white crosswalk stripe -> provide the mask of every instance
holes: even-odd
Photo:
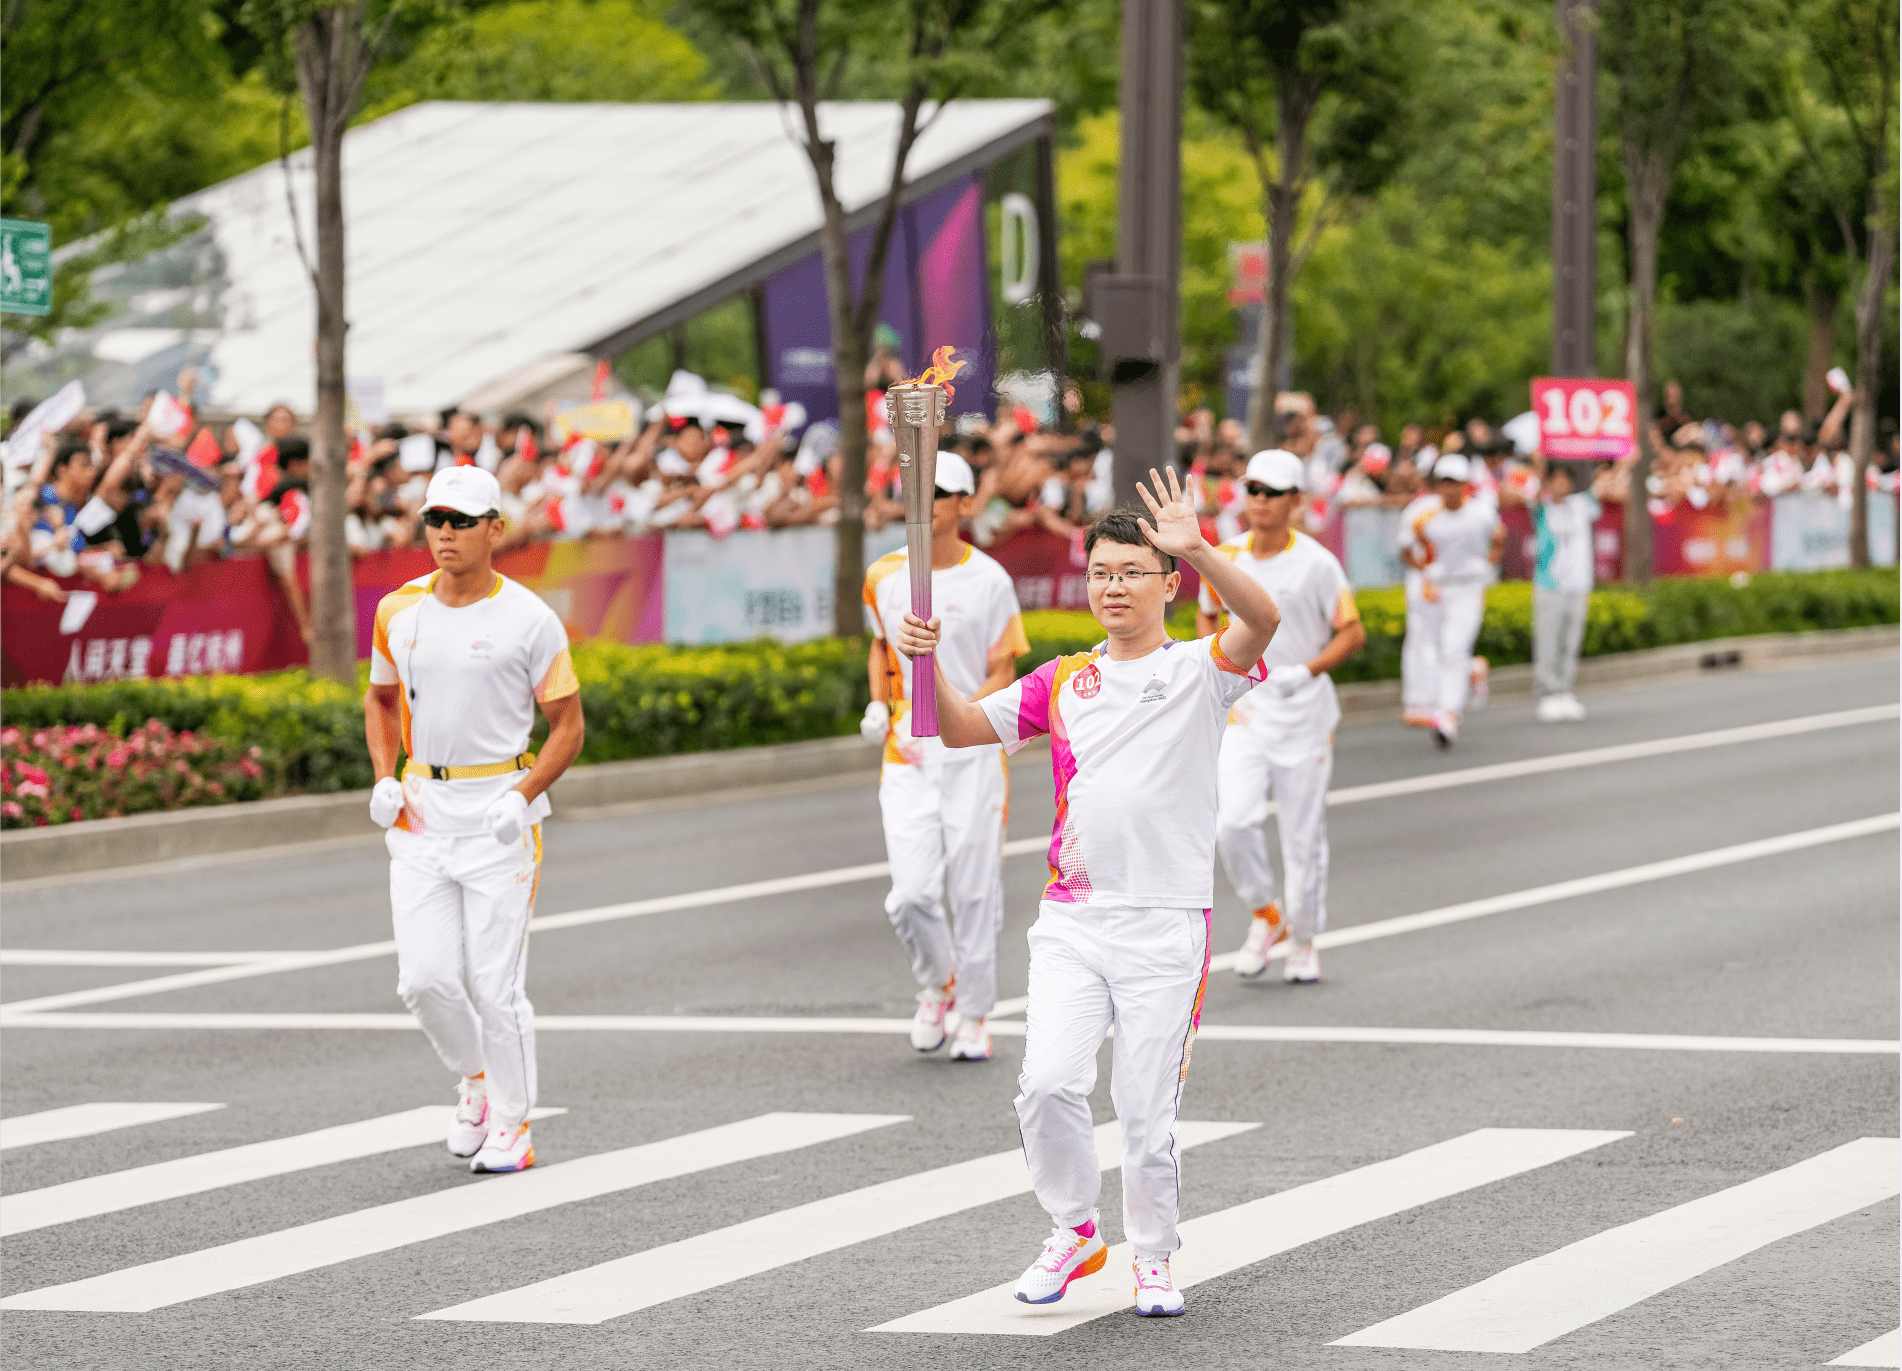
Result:
[[[473,1183],[1,1300],[0,1309],[143,1312],[324,1267],[556,1207],[750,1159],[781,1153],[908,1121],[907,1116],[774,1113],[712,1129],[529,1170],[518,1175]]]
[[[595,1324],[864,1241],[1030,1191],[1029,1175],[1020,1150],[1013,1150],[863,1188],[564,1275],[427,1314],[428,1319],[509,1322]],[[1254,1129],[1258,1124],[1181,1122],[1185,1149]],[[1120,1129],[1111,1122],[1096,1129],[1098,1162],[1106,1170],[1120,1166]]]
[[[1489,1128],[1189,1221],[1180,1226],[1183,1245],[1171,1265],[1176,1286],[1183,1289],[1336,1233],[1565,1159],[1631,1135],[1620,1131]],[[1011,1282],[866,1330],[890,1333],[1051,1335],[1132,1307],[1131,1246],[1126,1242],[1111,1250],[1103,1273],[1074,1284],[1059,1304],[1036,1306],[1015,1301]]]
[[[443,1145],[454,1106],[427,1106],[381,1117],[277,1139],[175,1159],[0,1197],[0,1236],[8,1236],[305,1169],[431,1143]],[[558,1107],[533,1110],[531,1119],[565,1113]]]
[[[1866,1137],[1769,1174],[1576,1242],[1416,1309],[1340,1339],[1335,1345],[1450,1351],[1524,1353],[1772,1243],[1895,1196],[1902,1187],[1902,1140]]]
[[[222,1103],[152,1102],[91,1102],[0,1120],[0,1150],[88,1136],[223,1109]]]
[[[1879,1336],[1831,1361],[1829,1365],[1836,1366],[1902,1368],[1902,1328]]]

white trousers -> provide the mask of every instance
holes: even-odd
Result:
[[[918,763],[885,763],[881,773],[880,802],[893,883],[884,908],[909,957],[913,975],[921,986],[942,986],[955,980],[956,1011],[963,1017],[983,1019],[991,1013],[997,996],[997,945],[1003,917],[1002,844],[1008,808],[1008,771],[1001,748],[950,749],[924,741]]]
[[[1406,616],[1401,656],[1403,713],[1410,716],[1431,714],[1433,707],[1433,686],[1428,643],[1430,631],[1427,626],[1428,604],[1422,593],[1422,580],[1419,572],[1408,570],[1404,584]]]
[[[537,1097],[533,1008],[524,992],[528,934],[540,869],[541,835],[538,824],[506,847],[488,836],[431,837],[391,827],[385,840],[391,857],[391,898],[399,967],[398,992],[450,1070],[464,1077],[485,1073],[493,1126],[514,1126],[525,1120]]]
[[[1332,739],[1330,733],[1276,739],[1257,722],[1230,724],[1225,730],[1218,760],[1217,846],[1228,878],[1247,907],[1256,911],[1276,899],[1276,884],[1263,829],[1270,793],[1275,798],[1286,891],[1283,906],[1290,940],[1303,944],[1325,929],[1329,852],[1324,806],[1332,772]]]
[[[1101,1182],[1088,1097],[1096,1082],[1098,1050],[1113,1024],[1111,1098],[1122,1131],[1124,1230],[1139,1256],[1162,1256],[1177,1250],[1180,1189],[1179,1105],[1207,981],[1209,911],[1044,903],[1029,934],[1030,966],[1024,1061],[1015,1105],[1032,1184],[1039,1200],[1057,1225],[1074,1226],[1087,1220],[1097,1203]]]
[[[1486,583],[1478,581],[1440,585],[1437,601],[1422,601],[1420,625],[1423,631],[1420,660],[1427,691],[1427,708],[1433,712],[1445,712],[1457,717],[1464,711],[1470,687],[1473,649],[1483,618]],[[1414,617],[1409,612],[1409,638],[1413,633]]]
[[[1535,692],[1540,698],[1569,695],[1573,689],[1588,612],[1589,591],[1566,591],[1534,587],[1534,638]]]

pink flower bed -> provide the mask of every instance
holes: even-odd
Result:
[[[0,828],[34,827],[143,812],[258,798],[265,793],[261,748],[241,749],[229,743],[189,732],[174,732],[155,719],[121,736],[96,725],[43,727],[28,733],[17,727],[0,728]]]

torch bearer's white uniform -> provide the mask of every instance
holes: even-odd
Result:
[[[863,593],[868,627],[886,651],[891,724],[885,744],[879,796],[893,884],[885,906],[921,987],[954,985],[955,1011],[965,1019],[984,1019],[995,1005],[997,945],[1003,912],[1001,848],[1008,807],[1008,770],[1002,748],[947,749],[937,737],[914,738],[909,727],[913,663],[889,645],[910,606],[909,555],[899,550],[879,559],[868,572]],[[958,565],[932,572],[932,612],[943,621],[937,656],[948,681],[968,698],[982,689],[993,653],[1021,654],[1029,649],[1010,575],[983,551],[967,546]],[[948,885],[950,922],[944,908]]]

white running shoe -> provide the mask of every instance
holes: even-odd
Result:
[[[1587,716],[1587,711],[1574,694],[1567,692],[1561,699],[1565,713],[1564,717],[1570,721],[1583,721]]]
[[[1552,723],[1566,721],[1571,717],[1567,710],[1563,695],[1548,695],[1539,699],[1535,707],[1535,719],[1542,723]]]
[[[1046,1243],[1042,1254],[1024,1273],[1015,1287],[1015,1299],[1030,1304],[1048,1304],[1060,1300],[1071,1282],[1102,1269],[1107,1259],[1107,1248],[1097,1230],[1097,1215],[1094,1210],[1090,1219],[1078,1228],[1057,1227]]]
[[[535,1165],[535,1156],[528,1122],[522,1122],[517,1129],[499,1125],[490,1132],[481,1149],[474,1155],[470,1170],[479,1173],[507,1173],[525,1170]]]
[[[1284,966],[1284,980],[1289,983],[1314,984],[1321,980],[1317,951],[1312,942],[1301,944],[1290,944]]]
[[[917,993],[918,1008],[911,1023],[910,1036],[911,1045],[920,1052],[933,1052],[945,1042],[947,1034],[946,1019],[954,1000],[948,988],[928,988]]]
[[[465,1159],[473,1156],[481,1149],[488,1132],[489,1107],[484,1075],[462,1078],[458,1104],[448,1129],[447,1148],[452,1155]]]
[[[1236,955],[1234,969],[1237,975],[1244,978],[1253,978],[1262,974],[1266,969],[1272,947],[1286,935],[1278,903],[1271,902],[1255,912],[1243,945]]]
[[[1459,722],[1458,717],[1449,711],[1442,711],[1435,714],[1433,725],[1434,735],[1437,746],[1443,749],[1449,748],[1458,736]]]
[[[1153,1259],[1138,1257],[1133,1264],[1135,1280],[1135,1313],[1139,1316],[1178,1316],[1185,1313],[1185,1303],[1182,1295],[1173,1285],[1168,1256]]]
[[[992,1054],[992,1042],[983,1020],[959,1016],[949,1053],[950,1060],[959,1061],[988,1061]]]

